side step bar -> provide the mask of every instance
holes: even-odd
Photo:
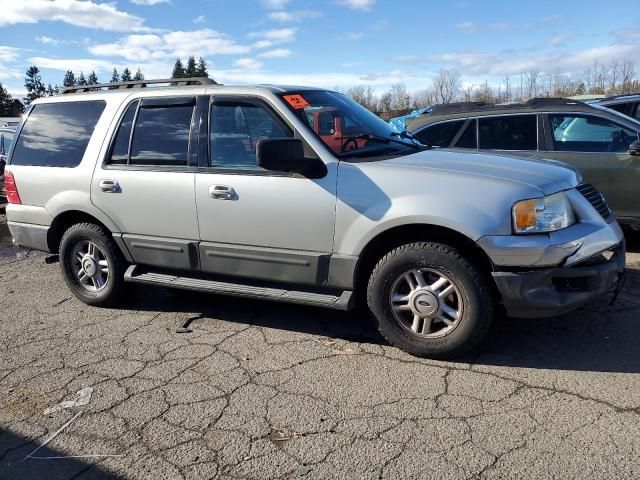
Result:
[[[154,285],[219,294],[299,304],[322,307],[345,311],[353,309],[355,296],[353,291],[344,291],[338,296],[328,294],[305,291],[289,290],[280,288],[264,287],[210,280],[149,271],[138,265],[130,265],[125,274],[125,281],[135,283]]]

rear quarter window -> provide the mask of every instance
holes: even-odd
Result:
[[[103,101],[86,101],[82,102],[56,103],[35,105],[29,115],[16,142],[10,163],[16,165],[59,167],[75,167],[81,162],[96,125],[107,104]]]

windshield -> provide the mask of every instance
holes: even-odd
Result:
[[[367,158],[381,156],[403,155],[415,152],[417,144],[410,140],[401,140],[397,138],[398,134],[393,127],[359,104],[341,93],[328,91],[311,90],[296,92],[288,92],[280,96],[289,109],[293,111],[312,132],[319,137],[328,148],[339,158]]]

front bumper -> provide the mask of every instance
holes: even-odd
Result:
[[[503,303],[508,315],[515,317],[533,318],[554,316],[569,312],[597,298],[610,293],[616,293],[623,283],[625,268],[625,253],[624,242],[612,248],[572,266],[546,268],[527,271],[493,271],[493,277],[502,297]]]

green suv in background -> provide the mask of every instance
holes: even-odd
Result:
[[[407,122],[407,130],[423,143],[431,146],[504,151],[512,155],[517,152],[565,162],[577,167],[583,174],[586,181],[603,193],[619,222],[640,229],[640,122],[622,114],[596,104],[588,104],[574,100],[549,98],[531,100],[522,104],[509,104],[499,105],[469,102],[434,106],[430,114],[421,115]]]

